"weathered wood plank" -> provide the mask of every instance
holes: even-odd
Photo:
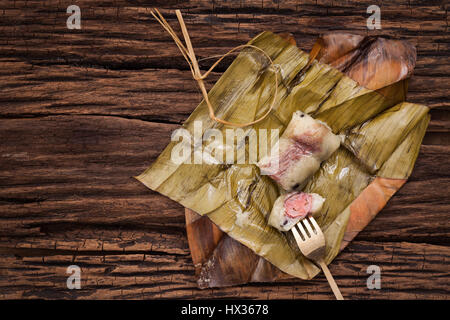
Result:
[[[168,298],[236,298],[279,299],[304,298],[313,299],[331,299],[332,294],[323,275],[319,275],[315,280],[306,281],[291,279],[271,284],[254,284],[238,287],[200,290],[196,287],[193,267],[188,255],[156,255],[144,251],[127,255],[105,252],[104,256],[86,254],[82,251],[59,254],[44,258],[27,256],[24,251],[22,258],[15,258],[4,250],[0,249],[0,275],[1,298],[78,298],[82,299],[95,298],[131,298],[135,299]],[[450,279],[447,266],[450,251],[448,247],[424,244],[396,243],[382,243],[359,241],[350,245],[335,261],[330,267],[345,297],[355,299],[448,299]],[[81,290],[68,290],[66,286],[67,276],[66,272],[68,265],[78,265],[81,269]],[[368,275],[367,270],[368,265],[378,265],[381,269],[381,290],[368,290],[366,284]],[[20,257],[21,251],[17,250],[15,254]]]
[[[15,117],[47,115],[74,114],[114,115],[153,121],[180,123],[185,120],[195,107],[201,100],[201,95],[189,71],[150,69],[143,71],[117,71],[79,68],[66,66],[43,67],[26,65],[18,61],[8,62],[3,61],[0,65],[0,84],[4,89],[0,94],[0,101],[2,105],[0,112],[0,117]],[[439,78],[423,77],[415,75],[411,80],[408,95],[408,101],[424,104],[433,107],[443,107],[448,105],[448,93],[450,89],[450,82]],[[219,77],[217,73],[208,79],[209,87]]]
[[[17,1],[13,3],[3,2],[3,8],[0,49],[2,79],[0,85],[8,90],[2,90],[0,99],[3,103],[2,114],[16,115],[21,113],[46,114],[75,113],[116,114],[149,119],[182,122],[200,100],[200,94],[188,71],[188,67],[171,40],[150,16],[149,9],[134,2],[116,1],[116,7],[109,7],[102,2],[81,1],[83,25],[82,30],[68,30],[65,25],[65,2],[43,4],[37,1]],[[263,30],[278,32],[292,32],[301,48],[309,50],[319,34],[339,27],[343,31],[367,34],[365,9],[374,2],[341,1],[337,2],[288,1],[281,4],[270,1],[249,1],[234,3],[201,1],[194,3],[180,3],[184,8],[196,51],[200,58],[218,54],[246,41]],[[407,39],[418,47],[418,63],[411,82],[409,100],[435,107],[449,106],[448,101],[450,67],[447,62],[450,49],[450,39],[446,35],[447,26],[444,2],[401,1],[392,3],[382,3],[383,30],[369,32]],[[164,10],[170,22],[174,20],[173,12]],[[224,70],[231,58],[217,70]],[[201,65],[210,65],[212,61],[206,60]],[[209,79],[212,84],[217,76]],[[18,25],[18,18],[24,24]]]
[[[0,119],[0,137],[7,137],[2,146],[2,154],[0,158],[0,177],[2,184],[0,191],[0,221],[1,239],[12,241],[9,237],[16,237],[17,243],[51,234],[50,247],[72,233],[71,239],[95,238],[95,230],[133,230],[144,232],[184,234],[184,220],[182,207],[174,202],[147,189],[133,178],[158,156],[170,139],[171,132],[177,125],[155,123],[117,117],[81,116],[51,116],[27,119]],[[434,243],[448,243],[448,226],[441,225],[443,213],[449,212],[450,206],[446,194],[441,191],[450,188],[450,164],[448,160],[450,153],[450,146],[423,145],[411,180],[399,191],[365,234],[372,240],[383,238],[401,241],[423,241],[427,238]]]
[[[82,30],[68,30],[66,8],[73,2],[64,1],[0,1],[0,298],[236,298],[332,298],[323,275],[312,282],[294,281],[201,291],[197,289],[185,233],[184,211],[181,206],[147,189],[132,178],[150,164],[170,141],[170,133],[182,123],[202,98],[185,62],[170,39],[150,16],[148,4],[134,1],[77,1],[82,11]],[[436,0],[354,1],[265,1],[249,1],[180,1],[163,5],[165,16],[174,23],[175,15],[166,9],[182,7],[198,56],[202,58],[222,53],[235,46],[244,43],[263,30],[292,33],[301,49],[309,50],[319,34],[333,30],[375,35],[381,34],[411,41],[418,49],[417,65],[409,87],[408,101],[430,105],[432,118],[412,178],[393,198],[378,216],[332,264],[331,269],[347,298],[400,298],[449,299],[449,228],[447,223],[450,206],[446,191],[450,189],[450,122],[449,99],[450,81],[448,21],[448,3]],[[66,267],[76,263],[83,269],[82,290],[69,290],[65,287]],[[382,8],[382,30],[367,31],[365,8],[376,3]],[[367,267],[371,263],[382,267],[382,289],[369,291],[365,285]],[[232,58],[226,60],[208,80],[208,86],[213,85]],[[200,64],[204,70],[213,60],[203,60]]]

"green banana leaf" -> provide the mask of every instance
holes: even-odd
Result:
[[[281,134],[295,111],[301,110],[328,124],[336,134],[343,134],[343,144],[321,167],[305,187],[303,191],[320,193],[326,200],[323,207],[315,216],[325,235],[327,243],[327,263],[331,261],[338,253],[350,213],[349,206],[376,176],[400,179],[406,178],[411,174],[429,119],[427,107],[408,103],[400,103],[400,96],[385,97],[374,91],[364,88],[332,67],[316,62],[307,67],[308,55],[280,37],[269,32],[264,32],[251,40],[251,44],[264,50],[274,61],[276,68],[272,68],[265,57],[255,49],[249,48],[242,51],[209,92],[209,98],[215,109],[216,116],[231,122],[248,123],[260,117],[267,111],[274,96],[274,73],[278,78],[278,92],[274,109],[264,120],[250,127],[242,129],[243,135],[237,137],[236,146],[243,149],[246,160],[254,151],[246,142],[252,129],[279,129]],[[268,177],[260,174],[259,168],[253,164],[175,164],[171,159],[171,154],[178,141],[172,141],[152,165],[136,178],[148,187],[172,199],[202,215],[206,215],[222,230],[288,274],[304,279],[310,279],[318,273],[318,268],[302,256],[290,233],[283,233],[268,225],[266,218],[280,192],[279,187]],[[210,119],[206,103],[202,101],[182,127],[194,136],[194,121],[202,121],[202,135],[206,129],[216,129],[223,133],[227,127]],[[191,156],[200,151],[194,147]]]

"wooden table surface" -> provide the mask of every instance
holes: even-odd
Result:
[[[450,94],[448,6],[444,1],[427,0],[363,1],[171,1],[76,1],[81,9],[81,30],[70,30],[66,28],[67,8],[75,1],[61,1],[0,1],[0,298],[81,298],[221,298],[302,299],[333,298],[323,274],[310,282],[298,280],[202,290],[198,289],[186,237],[184,211],[180,205],[148,189],[133,178],[153,162],[169,141],[171,132],[179,127],[201,100],[201,95],[183,59],[169,37],[150,16],[149,7],[162,5],[183,10],[196,52],[200,58],[223,53],[233,47],[246,42],[263,30],[292,33],[301,49],[309,50],[319,34],[335,30],[408,39],[417,47],[417,65],[410,83],[408,101],[431,106],[431,120],[412,177],[372,222],[329,266],[345,297],[356,299],[446,299],[450,298],[450,234],[449,230],[450,204]],[[382,29],[370,31],[366,28],[367,7],[373,4],[380,5]],[[381,269],[381,290],[368,290],[366,285],[368,265],[378,265]],[[81,290],[69,290],[66,285],[68,265],[78,265],[81,269]],[[209,85],[215,82],[231,60],[227,59],[208,80]],[[167,18],[174,23],[174,12],[163,10]],[[205,69],[211,62],[207,60],[201,63]]]

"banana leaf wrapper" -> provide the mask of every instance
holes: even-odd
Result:
[[[318,38],[310,53],[314,54],[317,52],[316,57],[319,61],[330,65],[338,69],[363,86],[370,89],[375,90],[384,95],[401,94],[405,97],[407,87],[402,85],[406,84],[407,80],[411,75],[414,69],[416,61],[416,50],[414,46],[408,42],[403,40],[388,39],[376,36],[363,36],[345,33],[330,33]],[[400,82],[402,83],[394,87],[390,85]]]
[[[358,82],[362,86],[375,90],[384,95],[395,95],[404,100],[406,96],[407,82],[415,66],[416,54],[414,46],[403,40],[396,40],[342,33],[330,33],[318,38],[310,53],[310,59],[316,58],[320,61],[331,65]],[[253,282],[267,282],[290,277],[259,256],[246,247],[222,232],[207,216],[201,216],[189,209],[185,209],[187,237],[200,288],[211,287],[220,287]],[[350,216],[341,246],[341,250],[367,225],[386,204],[389,199],[404,183],[405,179],[393,179],[377,177],[352,203],[350,210]],[[279,34],[295,46],[296,40],[289,34]],[[383,68],[389,68],[387,73]]]
[[[264,32],[249,42],[267,52],[278,67],[279,86],[276,106],[265,120],[254,125],[252,129],[279,129],[281,134],[295,110],[301,110],[327,123],[335,133],[345,135],[344,144],[328,159],[305,187],[304,191],[319,193],[326,198],[323,208],[315,216],[324,232],[327,243],[326,262],[330,263],[344,245],[351,240],[351,236],[344,237],[349,226],[355,232],[364,225],[351,219],[351,208],[369,185],[388,183],[391,179],[398,179],[401,185],[410,174],[429,120],[428,107],[407,103],[399,103],[403,99],[397,95],[384,95],[362,86],[332,66],[318,62],[308,65],[308,55],[286,40],[269,32]],[[267,225],[266,217],[280,191],[277,185],[266,176],[260,175],[259,169],[254,164],[238,165],[175,164],[171,160],[171,151],[178,142],[171,142],[153,165],[137,178],[148,187],[165,195],[214,222],[221,230],[287,274],[304,279],[311,279],[320,271],[316,266],[303,257],[289,233],[283,233]],[[273,98],[273,73],[264,57],[255,50],[249,49],[241,53],[209,92],[209,97],[218,117],[234,122],[250,122],[264,114]],[[202,101],[182,127],[194,135],[194,121],[201,121],[203,131],[209,128],[224,130],[225,126],[210,120],[206,104]],[[244,148],[248,159],[248,149],[244,140],[235,143]],[[245,224],[235,222],[242,214],[246,217]],[[268,268],[267,264],[258,262],[256,268]]]

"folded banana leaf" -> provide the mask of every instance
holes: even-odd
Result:
[[[427,107],[406,103],[399,103],[405,95],[385,95],[364,87],[331,66],[317,62],[308,65],[308,55],[286,40],[269,32],[264,32],[249,42],[267,52],[278,67],[279,86],[276,104],[269,116],[251,128],[278,129],[282,133],[294,111],[301,110],[327,123],[335,133],[345,135],[344,144],[325,162],[303,190],[310,192],[317,192],[326,198],[323,208],[316,217],[324,232],[327,242],[327,264],[333,259],[339,251],[366,223],[352,214],[352,207],[359,205],[369,188],[389,188],[391,179],[399,179],[400,186],[411,172],[429,119]],[[304,279],[310,279],[318,273],[319,269],[302,256],[289,233],[283,233],[267,225],[266,216],[280,192],[278,186],[266,176],[261,175],[258,168],[252,164],[209,165],[205,164],[175,164],[171,159],[171,153],[177,142],[171,142],[152,166],[136,178],[148,187],[165,195],[214,222],[221,230],[287,274]],[[231,122],[250,122],[264,114],[268,109],[273,97],[273,72],[265,58],[256,50],[249,48],[241,53],[209,92],[209,97],[218,117]],[[210,119],[204,100],[194,111],[183,126],[194,136],[194,121],[202,121],[202,131],[211,128],[223,131],[226,127]],[[272,268],[269,264],[250,258],[247,263],[263,269]],[[385,201],[393,194],[380,192],[379,198]],[[245,135],[235,143],[241,147],[246,145]],[[238,272],[230,268],[230,275]],[[231,252],[227,257],[232,258],[235,253]],[[249,150],[245,148],[247,159]],[[393,193],[397,186],[394,182]]]
[[[358,83],[362,86],[378,91],[385,95],[396,95],[404,98],[406,94],[407,81],[415,66],[415,48],[406,41],[381,39],[343,33],[330,33],[319,38],[310,53],[310,58],[317,58],[322,62],[330,64],[354,79],[359,79]],[[274,266],[222,232],[207,216],[202,217],[190,209],[185,209],[187,236],[192,257],[198,277],[198,284],[200,288],[211,287],[220,287],[252,282],[268,282],[289,277]],[[353,202],[349,220],[341,249],[360,231],[367,225],[384,206],[392,195],[403,185],[405,180],[376,178]],[[400,64],[401,68],[394,68],[396,72],[370,72],[380,66],[380,60],[390,61],[395,67]],[[292,44],[296,45],[294,38],[289,34],[279,34]],[[387,42],[391,44],[385,48],[379,46]],[[360,68],[362,60],[364,68]]]
[[[374,90],[379,90],[398,82],[406,79],[412,74],[416,61],[416,48],[407,41],[400,40],[388,39],[376,36],[365,36],[343,33],[331,33],[318,38],[312,50],[312,53],[317,52],[316,57],[319,61],[330,65],[338,69],[357,82],[367,88]],[[406,90],[401,93],[406,94]]]

